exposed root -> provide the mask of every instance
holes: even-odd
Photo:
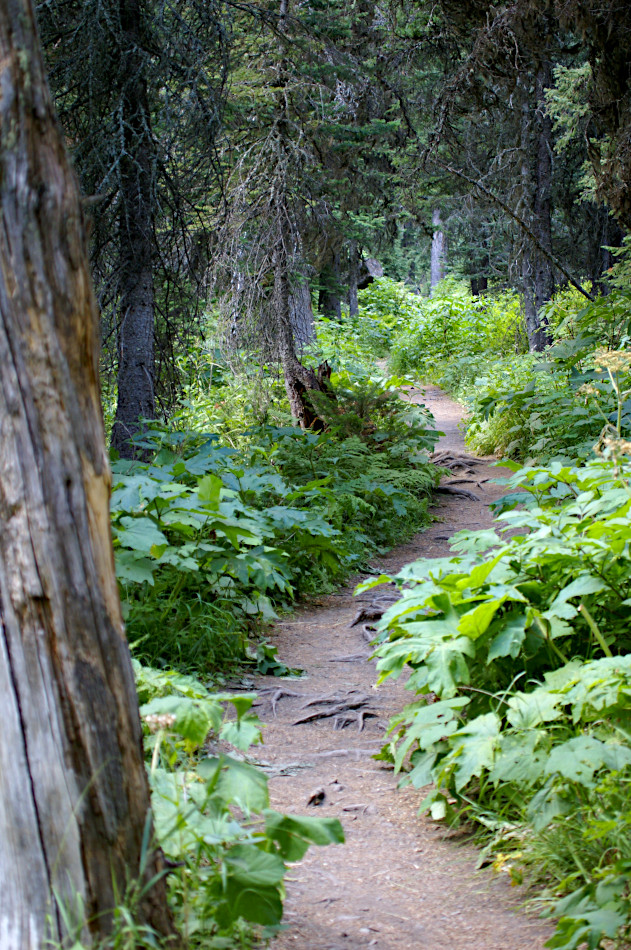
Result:
[[[356,662],[368,659],[369,653],[362,652],[331,658],[329,658],[328,662]]]
[[[304,693],[300,693],[289,690],[282,687],[271,687],[257,691],[259,692],[259,696],[265,696],[265,700],[270,702],[271,707],[274,718],[277,718],[277,703],[283,698],[304,698]],[[256,703],[253,705],[262,705],[262,703]],[[272,694],[267,696],[264,694]]]
[[[466,489],[462,489],[448,486],[439,486],[433,490],[437,493],[461,496],[473,501],[480,501],[479,497],[472,492]]]
[[[368,709],[360,709],[357,713],[357,718],[358,732],[362,733],[364,726],[366,718],[378,718],[378,713]]]
[[[324,694],[310,699],[299,708],[301,709],[305,709],[311,706],[331,704],[338,704],[353,694],[359,692],[353,689],[350,693],[343,696],[338,692]]]
[[[468,455],[456,453],[448,450],[442,450],[433,453],[430,457],[431,461],[438,466],[451,469],[464,468],[469,468],[474,466],[487,464],[484,460]]]
[[[313,758],[334,758],[351,757],[357,759],[364,756],[371,756],[375,755],[380,751],[379,748],[367,749],[353,749],[338,749],[314,753],[310,756]]]
[[[333,705],[329,708],[314,711],[303,717],[295,721],[292,725],[301,725],[321,719],[343,717],[347,712],[360,709],[370,703],[371,697],[366,694],[361,694],[357,696],[351,696]],[[327,704],[333,701],[327,697],[318,704]],[[317,701],[315,700],[305,705],[315,705]],[[357,718],[350,720],[357,721]]]

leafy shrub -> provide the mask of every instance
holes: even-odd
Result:
[[[631,433],[631,380],[629,374],[630,354],[625,351],[594,350],[582,337],[576,340],[561,342],[547,351],[544,358],[523,357],[488,368],[486,375],[476,379],[476,391],[468,401],[473,417],[467,430],[468,444],[477,451],[524,459],[529,457],[543,461],[553,458],[577,459],[588,458],[603,431],[615,430],[619,435]],[[616,367],[611,373],[606,363]]]
[[[253,426],[242,435],[240,449],[222,445],[215,436],[155,429],[142,446],[155,455],[151,463],[115,461],[112,518],[117,571],[121,585],[129,635],[139,655],[154,663],[208,671],[223,669],[245,658],[249,637],[298,595],[329,589],[351,571],[360,568],[372,554],[408,537],[427,520],[428,497],[440,473],[428,460],[436,439],[429,412],[398,399],[392,382],[368,378],[355,383],[347,374],[333,378],[339,387],[339,402],[335,404],[335,426],[321,434],[288,427]]]
[[[472,818],[491,835],[499,868],[507,865],[516,881],[529,866],[556,897],[552,910],[561,919],[549,946],[573,950],[586,942],[591,948],[629,931],[631,866],[627,840],[631,770],[631,736],[628,729],[631,688],[631,468],[625,455],[631,447],[624,439],[610,440],[602,458],[577,466],[555,465],[517,470],[508,482],[512,492],[501,502],[497,525],[514,536],[503,538],[494,530],[456,535],[451,542],[457,556],[412,563],[394,578],[404,588],[401,599],[383,616],[377,656],[381,679],[412,669],[407,685],[418,696],[390,725],[391,738],[380,755],[406,771],[403,782],[419,788],[436,783],[423,805],[438,819]],[[368,581],[364,588],[389,578]]]
[[[460,285],[445,282],[435,297],[421,300],[417,316],[403,326],[395,336],[391,348],[390,365],[393,372],[414,372],[419,378],[437,381],[448,364],[463,357],[501,355],[516,348],[523,349],[522,319],[519,298],[514,294],[484,297],[472,296]]]
[[[326,359],[336,367],[371,368],[374,361],[387,356],[396,333],[405,329],[421,312],[422,298],[413,293],[403,284],[384,277],[376,279],[366,288],[359,291],[359,314],[353,318],[345,314],[340,321],[319,317],[317,324],[317,348],[321,359]]]
[[[168,877],[169,895],[181,933],[189,946],[224,948],[249,943],[255,927],[263,936],[273,933],[282,919],[283,880],[289,863],[302,859],[310,844],[327,845],[345,840],[339,820],[284,815],[270,809],[266,775],[237,752],[228,755],[226,742],[243,753],[260,738],[260,725],[251,711],[253,695],[212,694],[191,677],[161,672],[136,664],[136,674],[150,767],[155,834],[172,867]],[[208,754],[208,739],[220,747],[214,754]],[[233,716],[227,715],[227,707],[232,707]]]
[[[626,352],[631,330],[631,294],[628,289],[630,241],[626,243],[609,278],[610,292],[589,303],[571,287],[561,291],[541,311],[554,336],[554,344],[542,354],[525,354],[518,298],[514,295],[481,298],[468,296],[462,289],[447,284],[441,294],[424,304],[422,314],[412,325],[397,334],[392,345],[391,366],[434,381],[465,403],[471,413],[467,433],[468,445],[482,454],[494,453],[511,458],[544,461],[556,458],[575,459],[587,458],[606,424],[628,433],[631,421],[630,381],[627,367],[608,381],[597,361],[604,350],[619,354]]]

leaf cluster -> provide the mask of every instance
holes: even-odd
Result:
[[[190,946],[229,948],[248,936],[248,947],[256,929],[260,937],[272,935],[282,920],[286,864],[300,860],[311,844],[326,845],[345,841],[339,820],[284,815],[271,809],[265,773],[241,754],[260,739],[260,724],[251,709],[255,695],[212,693],[192,677],[158,671],[135,663],[150,771],[155,835],[173,870],[169,875],[169,894],[182,935]]]
[[[581,465],[516,470],[496,522],[500,531],[462,532],[452,539],[455,557],[415,562],[394,578],[403,589],[401,599],[383,616],[377,655],[381,679],[410,670],[407,686],[418,696],[390,725],[391,738],[380,754],[406,773],[403,782],[419,788],[436,784],[422,805],[437,819],[472,818],[494,837],[491,847],[513,849],[513,879],[545,852],[550,871],[539,865],[539,879],[565,898],[552,909],[561,919],[550,946],[572,950],[586,942],[592,947],[627,930],[631,912],[628,897],[630,867],[626,835],[631,757],[629,725],[629,691],[631,684],[631,549],[629,465],[618,460],[597,459]],[[565,839],[565,865],[556,854],[541,842]],[[592,847],[596,835],[603,835],[605,849]],[[623,815],[619,819],[613,805],[624,799]],[[365,584],[364,588],[392,579],[382,577]]]

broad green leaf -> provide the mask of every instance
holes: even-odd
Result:
[[[452,751],[449,757],[455,764],[455,782],[456,790],[461,790],[470,780],[474,776],[480,776],[483,770],[492,768],[499,740],[501,721],[497,715],[491,712],[477,717],[466,726],[458,731],[452,739]]]
[[[229,875],[235,880],[247,886],[266,886],[278,884],[282,881],[285,871],[284,862],[280,856],[262,850],[255,845],[245,844],[237,844],[230,849],[224,858],[224,863]]]
[[[243,751],[247,751],[248,748],[261,740],[261,724],[257,717],[243,717],[238,720],[225,722],[222,727],[220,733],[220,738]]]
[[[430,751],[419,753],[414,755],[413,760],[413,768],[401,781],[401,785],[411,784],[415,788],[419,789],[430,785],[433,781],[433,770],[437,757],[437,753]]]
[[[490,643],[487,661],[489,663],[498,658],[508,656],[514,658],[518,656],[526,635],[526,616],[522,613],[512,612],[500,621],[502,625],[501,630]]]
[[[567,779],[588,786],[592,786],[595,772],[605,766],[612,770],[618,770],[631,763],[631,748],[617,743],[605,743],[593,736],[583,735],[571,739],[552,748],[545,769],[546,774],[558,773]]]
[[[212,474],[208,474],[199,480],[197,493],[200,501],[209,508],[216,510],[219,506],[221,491],[223,487],[223,481],[217,476]]]
[[[233,802],[240,806],[246,813],[263,811],[269,804],[269,799],[267,787],[267,779],[264,773],[255,767],[222,754],[221,756],[202,759],[197,768],[199,775],[211,784],[216,783],[215,787],[218,793],[228,802]]]
[[[137,552],[147,555],[151,553],[151,549],[155,546],[169,545],[167,539],[152,520],[148,517],[135,518],[127,516],[120,519],[120,526],[116,531],[116,536],[123,547],[132,549]]]
[[[460,637],[453,640],[447,640],[436,643],[425,661],[428,689],[436,693],[443,699],[447,699],[455,695],[460,684],[468,684],[470,680],[469,669],[464,656],[475,656],[475,649],[469,638]]]
[[[223,711],[219,702],[215,698],[203,699],[196,699],[179,695],[171,695],[152,700],[141,707],[141,715],[145,717],[151,715],[171,715],[175,717],[171,730],[195,745],[202,745],[210,731],[218,732],[221,726],[223,715]]]
[[[528,729],[538,726],[543,723],[560,719],[563,713],[561,708],[563,701],[559,695],[550,692],[543,687],[530,693],[520,693],[512,697],[508,704],[510,710],[507,715],[508,722],[517,729]]]
[[[500,609],[504,601],[503,599],[496,599],[479,603],[473,610],[468,612],[461,616],[458,626],[459,632],[473,640],[477,639],[485,633],[498,610]]]
[[[504,733],[501,737],[493,766],[490,770],[490,778],[496,782],[513,782],[519,785],[531,785],[538,781],[544,773],[546,758],[545,751],[536,748],[542,735],[537,731],[533,730],[527,733]]]
[[[547,784],[535,794],[528,804],[526,812],[528,817],[536,831],[546,828],[555,817],[566,814],[571,809],[571,805],[566,796],[562,794],[563,789],[558,789],[550,784]]]
[[[115,552],[115,561],[116,575],[120,580],[138,583],[142,583],[146,582],[153,586],[154,583],[153,572],[155,568],[155,561],[148,558],[136,555],[136,552],[118,548]]]
[[[344,831],[338,819],[332,818],[299,817],[281,814],[268,808],[264,813],[265,819],[266,834],[275,841],[284,860],[292,862],[300,860],[306,852],[310,844],[324,846],[336,843],[344,843]]]
[[[244,882],[229,876],[227,882],[225,896],[226,900],[223,906],[228,922],[235,921],[242,917],[246,920],[264,926],[275,926],[281,922],[283,911],[282,901],[279,891],[279,886],[261,887],[247,886]]]

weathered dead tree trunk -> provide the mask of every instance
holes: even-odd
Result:
[[[310,286],[306,274],[301,274],[299,278],[295,279],[292,283],[289,300],[290,316],[290,321],[296,345],[299,351],[315,340],[315,332],[314,315],[312,307]]]
[[[431,250],[430,295],[433,295],[435,288],[445,276],[445,268],[447,256],[447,242],[442,223],[441,214],[440,209],[434,209],[432,217],[432,222],[434,229]]]
[[[150,812],[136,695],[115,580],[109,524],[109,473],[99,399],[98,354],[99,327],[85,247],[78,188],[53,113],[37,37],[31,0],[4,0],[0,5],[0,51],[2,74],[0,109],[0,572],[0,692],[4,711],[0,736],[0,945],[3,950],[42,950],[47,940],[62,941],[69,935],[57,902],[86,919],[80,937],[86,947],[111,927],[111,911],[130,878],[139,873],[143,832]],[[150,892],[140,913],[161,934],[172,932],[162,879]],[[150,851],[145,874],[159,871],[159,855]]]
[[[320,287],[318,301],[319,311],[323,316],[340,321],[341,317],[341,296],[340,285],[341,271],[340,252],[338,248],[327,248],[325,260],[320,272]]]
[[[524,90],[521,137],[523,198],[537,244],[526,244],[522,257],[522,270],[526,328],[531,351],[542,351],[551,341],[549,327],[541,315],[541,308],[551,299],[554,292],[554,270],[551,262],[552,252],[552,202],[551,198],[553,141],[552,136],[552,121],[545,109],[545,91],[552,81],[550,64],[544,63],[539,66],[535,78],[535,100],[531,103],[528,91]]]

